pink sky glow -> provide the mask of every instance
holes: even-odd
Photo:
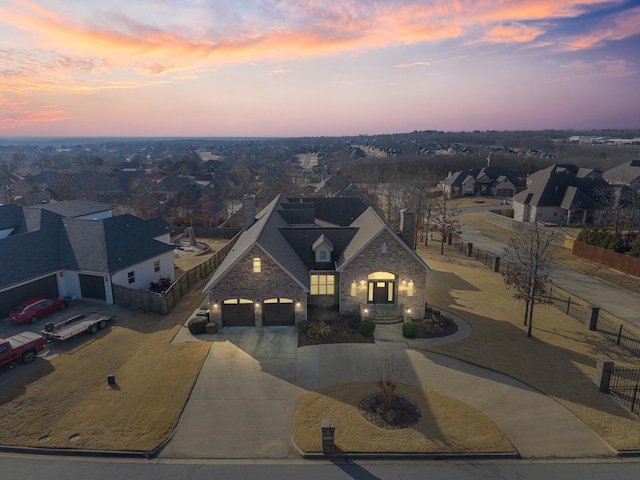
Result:
[[[285,0],[204,0],[190,3],[176,0],[6,0],[0,4],[0,136],[279,136],[376,134],[421,130],[474,130],[640,128],[640,0],[514,0],[492,1],[464,0],[344,0],[340,2]]]

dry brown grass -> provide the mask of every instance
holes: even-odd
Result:
[[[536,306],[534,314],[533,338],[526,338],[526,327],[522,326],[524,305],[512,299],[510,292],[505,289],[501,275],[493,272],[483,265],[458,253],[451,247],[446,247],[444,256],[439,254],[439,246],[434,243],[428,247],[420,246],[419,252],[434,271],[428,274],[427,302],[461,316],[471,324],[474,333],[467,339],[455,344],[425,349],[463,360],[509,375],[534,387],[553,398],[571,411],[614,447],[620,450],[640,449],[640,418],[626,411],[610,396],[600,393],[593,382],[594,370],[597,358],[607,355],[620,365],[637,365],[637,359],[599,334],[588,330],[579,322],[552,306]]]
[[[29,372],[3,387],[0,392],[0,444],[33,447],[110,450],[149,451],[161,444],[171,433],[177,422],[208,351],[209,344],[197,342],[175,345],[169,344],[188,315],[203,301],[203,295],[195,288],[192,293],[184,297],[167,317],[150,314],[136,314],[92,338],[88,337],[82,348],[77,348],[54,358],[49,362],[42,360],[33,365]],[[108,388],[107,374],[115,374],[117,388]]]
[[[321,452],[321,441],[318,426],[323,418],[334,418],[336,427],[335,440],[337,449],[342,452],[399,453],[438,453],[513,452],[514,448],[496,425],[485,415],[466,404],[434,391],[419,387],[401,384],[397,392],[413,400],[421,409],[422,417],[419,423],[410,428],[398,430],[388,430],[377,427],[365,420],[357,409],[361,400],[378,390],[374,383],[350,383],[331,386],[307,394],[298,401],[294,417],[294,439],[299,448],[308,453]]]

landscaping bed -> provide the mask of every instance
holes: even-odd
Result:
[[[374,343],[374,337],[366,337],[361,334],[359,330],[360,319],[359,315],[343,315],[339,314],[336,307],[320,307],[309,305],[308,308],[306,330],[302,331],[299,327],[298,340],[298,347],[313,345],[329,344],[336,343]]]

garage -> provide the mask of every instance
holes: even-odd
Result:
[[[255,313],[253,300],[248,299],[228,299],[223,301],[221,313],[223,326],[255,326]]]
[[[89,298],[102,300],[106,301],[105,282],[103,276],[90,275],[86,274],[79,274],[79,278],[81,290],[81,296],[84,298]]]
[[[284,298],[271,298],[273,299],[268,299],[263,302],[263,326],[291,326],[295,325],[295,304],[292,299]]]
[[[59,297],[56,274],[54,274],[35,281],[4,291],[0,295],[0,319],[7,317],[9,311],[24,301],[33,298],[41,297],[54,298]]]

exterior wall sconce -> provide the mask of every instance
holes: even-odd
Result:
[[[368,315],[368,309],[364,309],[365,316],[367,313]]]
[[[300,308],[301,307],[301,303],[299,302],[297,302],[296,305],[297,308]]]
[[[260,307],[260,303],[257,301],[256,300],[255,307],[258,308]]]
[[[407,310],[408,315],[409,314],[411,313],[411,309],[409,307]]]
[[[365,286],[366,282],[365,280],[361,280],[360,283],[362,286]]]

